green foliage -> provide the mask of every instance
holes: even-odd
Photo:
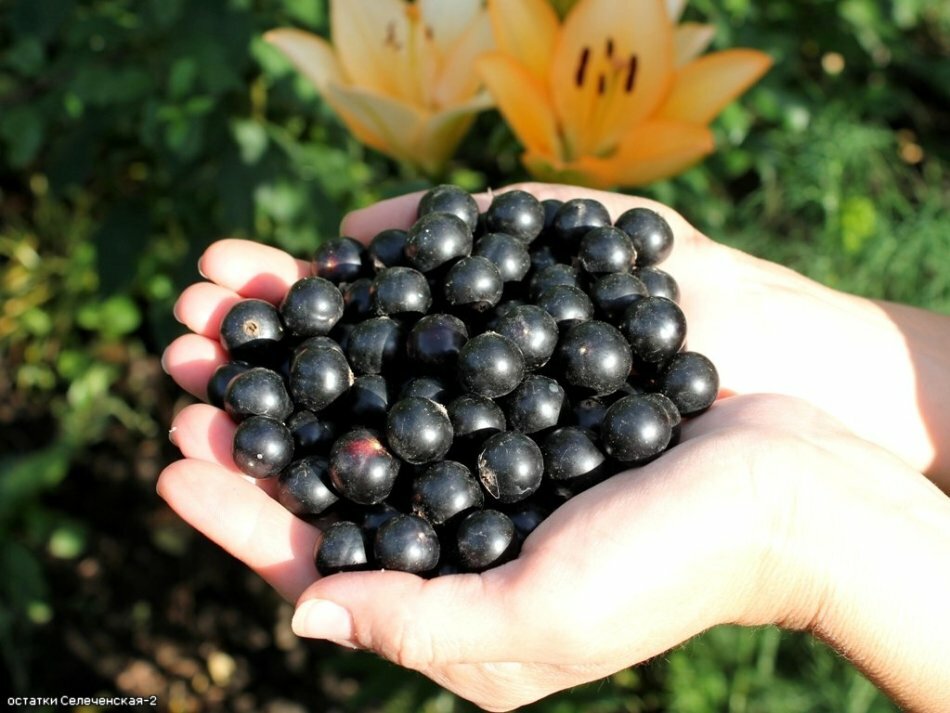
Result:
[[[198,277],[193,265],[207,243],[223,235],[254,237],[304,256],[333,233],[347,209],[426,185],[417,177],[354,141],[308,84],[260,36],[270,27],[292,25],[326,34],[326,0],[6,0],[0,4],[0,451],[0,650],[16,690],[28,690],[41,632],[62,616],[45,570],[52,561],[81,557],[91,532],[54,497],[68,480],[87,476],[91,453],[115,440],[116,429],[138,440],[157,440],[167,426],[168,408],[157,403],[170,386],[140,372],[180,330],[170,315],[176,293]],[[716,24],[716,47],[752,46],[770,52],[776,64],[764,80],[714,124],[720,150],[700,167],[642,192],[674,205],[708,234],[847,290],[950,311],[950,176],[950,21],[950,5],[939,0],[693,0],[685,18]],[[882,711],[894,708],[840,657],[802,636],[721,627],[656,662],[541,702],[533,709],[555,713],[578,711]],[[348,710],[459,711],[472,709],[422,679],[363,654],[327,657],[325,670],[361,681]],[[444,178],[475,190],[524,179],[516,140],[494,111],[481,116]],[[187,553],[188,542],[164,548],[178,558]]]

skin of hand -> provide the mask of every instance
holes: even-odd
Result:
[[[770,623],[812,630],[846,653],[896,699],[918,710],[948,709],[947,628],[937,626],[950,593],[948,511],[947,499],[927,481],[887,452],[860,439],[809,404],[773,396],[727,398],[684,428],[684,442],[654,463],[614,478],[571,500],[529,537],[520,559],[487,573],[426,580],[396,572],[339,575],[318,581],[310,556],[320,533],[282,509],[270,496],[271,484],[241,476],[229,454],[234,426],[223,412],[206,405],[189,406],[177,415],[171,435],[186,457],[163,471],[158,490],[183,518],[254,569],[288,598],[301,602],[294,624],[297,633],[372,649],[398,663],[418,669],[450,689],[488,709],[505,710],[649,658],[714,625],[729,622],[751,625]],[[208,250],[200,265],[210,281],[187,288],[176,306],[176,316],[193,331],[169,346],[162,363],[181,386],[201,397],[212,370],[226,358],[217,341],[217,324],[233,302],[249,296],[278,301],[292,282],[307,273],[307,265],[269,247],[224,240]],[[691,325],[690,346],[718,361],[730,354],[693,326],[707,310],[700,289],[691,299],[692,279],[718,283],[747,269],[733,265],[723,278],[725,253],[664,208],[677,233],[677,247],[667,266],[684,288],[684,308]],[[370,238],[383,216],[379,209],[350,217],[347,233]],[[414,204],[399,199],[387,207],[389,225],[411,222]],[[612,212],[641,202],[602,195]],[[740,393],[739,382],[721,368],[725,388]]]

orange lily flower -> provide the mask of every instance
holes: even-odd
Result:
[[[493,105],[489,95],[481,90],[480,80],[473,70],[474,58],[493,46],[490,24],[481,0],[418,0],[412,3],[401,0],[331,0],[330,15],[333,45],[314,34],[291,28],[272,29],[264,38],[280,50],[309,79],[358,140],[398,160],[414,165],[431,174],[439,171],[468,130],[476,113]]]
[[[578,0],[561,22],[548,0],[487,0],[497,48],[476,60],[476,67],[503,116],[526,149],[522,159],[529,171],[539,178],[604,187],[639,185],[680,173],[714,150],[714,139],[708,125],[722,109],[764,74],[772,62],[763,52],[747,49],[731,49],[699,57],[712,39],[712,27],[690,23],[675,25],[686,0]]]

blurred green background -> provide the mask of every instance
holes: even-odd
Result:
[[[173,412],[187,401],[159,368],[160,350],[180,331],[170,312],[177,291],[197,278],[195,260],[209,242],[224,235],[254,237],[305,257],[350,208],[425,185],[425,179],[358,145],[309,86],[259,36],[269,27],[292,25],[326,33],[326,0],[0,0],[0,662],[0,689],[27,695],[154,694],[173,711],[458,711],[469,707],[414,676],[370,656],[297,641],[289,630],[290,609],[244,568],[182,524],[154,495],[157,474],[176,454],[164,435]],[[939,0],[693,0],[686,17],[717,25],[716,47],[749,46],[770,52],[776,65],[763,81],[715,122],[719,152],[695,170],[641,192],[673,205],[712,237],[786,264],[839,288],[950,312],[950,5]],[[569,713],[580,711],[869,712],[896,709],[839,656],[804,636],[721,627],[645,666],[546,700],[536,710]],[[474,190],[522,179],[517,144],[495,113],[483,114],[444,177]]]

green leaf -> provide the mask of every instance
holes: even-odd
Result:
[[[94,236],[93,240],[96,250],[100,294],[112,295],[130,286],[136,276],[139,261],[148,243],[150,228],[148,206],[136,201],[119,203],[115,206]]]
[[[48,448],[16,456],[8,456],[0,458],[0,519],[5,520],[21,509],[24,504],[34,499],[41,493],[58,485],[67,475],[72,450],[62,442],[56,442]]]

